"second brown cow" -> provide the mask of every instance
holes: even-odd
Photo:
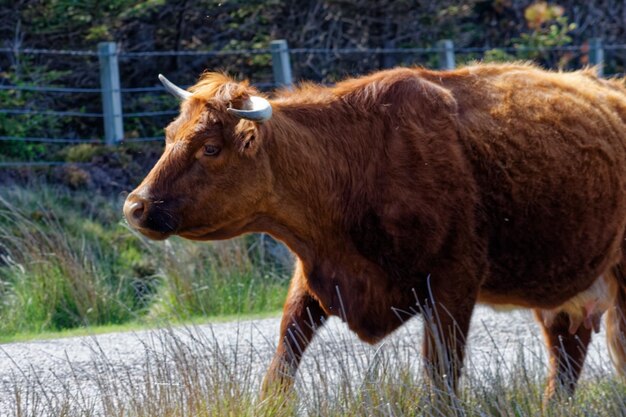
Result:
[[[515,305],[534,309],[549,348],[551,371],[547,395],[573,392],[593,332],[605,311],[612,357],[619,372],[626,373],[626,352],[623,341],[626,330],[626,277],[622,270],[626,256],[626,91],[620,81],[599,80],[592,72],[552,73],[527,65],[476,65],[449,72],[436,72],[423,69],[394,69],[324,87],[309,84],[267,100],[248,85],[219,74],[207,74],[187,92],[162,79],[169,90],[182,99],[181,115],[167,127],[165,152],[141,185],[128,196],[124,210],[128,223],[150,238],[163,239],[173,234],[196,240],[226,239],[249,232],[266,232],[284,242],[297,256],[297,263],[284,309],[278,348],[265,380],[265,387],[289,385],[308,342],[327,315],[339,315],[360,338],[373,344],[401,325],[400,312],[420,311],[428,317],[423,350],[430,376],[459,375],[473,308],[477,302]]]

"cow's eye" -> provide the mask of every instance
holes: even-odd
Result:
[[[209,156],[217,156],[220,152],[221,149],[219,147],[212,145],[205,145],[204,148],[204,155]]]

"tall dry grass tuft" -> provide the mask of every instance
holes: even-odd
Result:
[[[421,376],[418,343],[387,342],[374,348],[366,347],[345,333],[331,329],[322,336],[323,341],[314,345],[315,352],[307,355],[293,391],[278,394],[261,402],[258,395],[262,375],[271,355],[272,344],[251,334],[250,327],[239,328],[229,340],[210,328],[191,327],[154,331],[149,338],[142,337],[140,359],[130,364],[106,357],[111,348],[104,349],[95,338],[92,342],[93,360],[87,365],[53,381],[40,381],[35,373],[22,376],[28,383],[16,384],[13,415],[118,416],[174,417],[183,416],[505,416],[626,416],[626,387],[603,369],[592,369],[582,382],[576,396],[542,409],[542,395],[546,365],[534,357],[534,353],[521,350],[517,358],[503,365],[466,369],[458,395],[430,391]]]

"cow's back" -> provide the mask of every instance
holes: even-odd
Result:
[[[458,102],[461,138],[480,191],[479,227],[488,242],[490,273],[480,294],[484,301],[554,306],[584,289],[620,255],[626,219],[626,97],[620,88],[585,72],[557,74],[525,66],[498,67],[476,66],[459,72],[444,81]]]

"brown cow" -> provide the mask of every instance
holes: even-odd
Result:
[[[162,79],[168,89],[183,100],[179,117],[167,127],[165,153],[139,187],[128,196],[124,209],[128,223],[150,238],[164,239],[173,234],[196,240],[226,239],[248,232],[266,232],[284,242],[298,257],[283,315],[279,345],[264,384],[289,384],[311,337],[327,315],[339,315],[362,340],[375,344],[399,326],[401,312],[422,311],[430,320],[422,350],[432,377],[444,373],[458,377],[472,311],[476,302],[534,308],[550,351],[551,371],[547,395],[574,390],[591,336],[602,314],[608,309],[608,334],[613,360],[621,374],[626,371],[626,350],[620,340],[626,333],[626,277],[622,270],[626,256],[626,89],[618,82],[598,79],[591,71],[551,73],[529,65],[477,65],[447,72],[400,68],[344,81],[331,88],[307,84],[294,91],[281,91],[269,102],[250,86],[211,72],[187,92]]]

